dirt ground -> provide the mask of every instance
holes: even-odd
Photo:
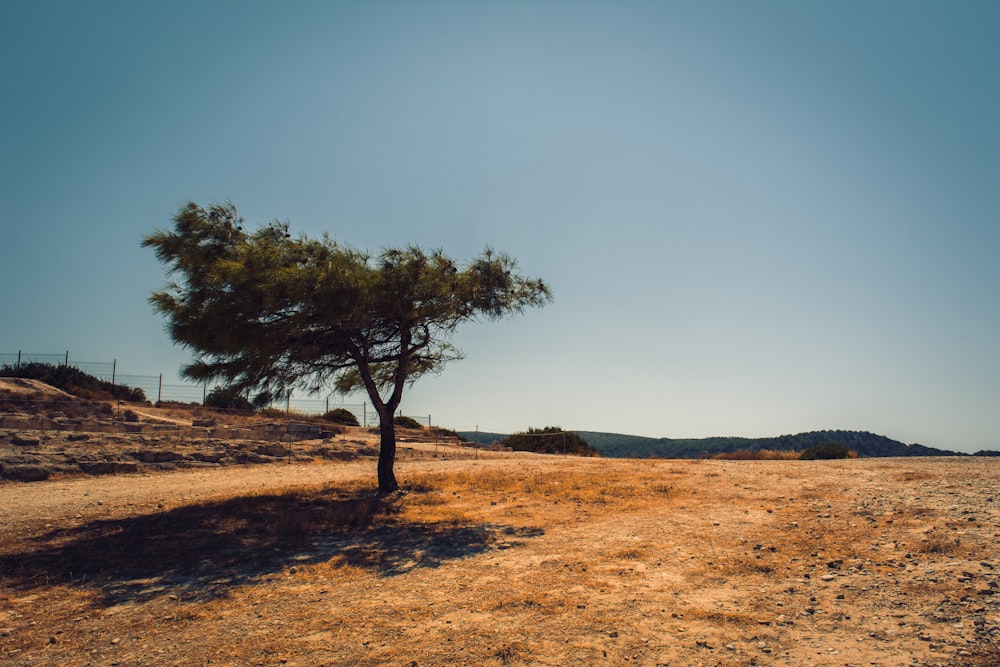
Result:
[[[997,592],[1000,522],[994,497],[1000,475],[995,461],[983,459],[863,460],[840,462],[638,462],[492,454],[493,458],[424,460],[400,463],[400,478],[415,490],[385,501],[392,509],[368,525],[357,525],[352,512],[284,536],[265,524],[256,535],[239,530],[257,514],[306,512],[314,499],[355,504],[373,475],[371,462],[260,465],[0,485],[0,655],[9,665],[385,665],[520,664],[763,665],[1000,665]]]
[[[95,476],[70,476],[35,482],[0,482],[0,663],[14,667],[50,665],[804,665],[859,666],[1000,665],[1000,460],[984,458],[862,459],[839,461],[632,461],[486,452],[423,443],[408,445],[396,470],[405,491],[385,499],[373,498],[375,461],[366,454],[350,460],[197,467]]]

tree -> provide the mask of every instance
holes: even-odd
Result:
[[[500,444],[509,447],[515,451],[527,451],[539,453],[560,454],[571,454],[581,456],[600,456],[600,452],[592,446],[583,438],[576,433],[564,431],[561,427],[549,427],[540,428],[529,428],[527,433],[515,433],[502,440]]]
[[[254,407],[238,388],[232,387],[224,387],[220,386],[215,388],[207,394],[204,402],[205,406],[226,410],[233,410],[252,411]]]
[[[364,388],[380,418],[379,493],[388,494],[399,488],[393,471],[396,450],[394,420],[405,386],[463,356],[449,341],[457,326],[467,321],[500,319],[551,302],[551,292],[542,281],[518,275],[514,259],[488,249],[463,268],[438,250],[428,252],[416,246],[387,249],[375,255],[339,243],[324,235],[321,239],[291,238],[288,223],[273,222],[248,233],[233,203],[216,204],[206,208],[188,202],[173,218],[173,230],[158,230],[142,240],[177,279],[149,299],[156,310],[166,317],[171,339],[193,350],[196,359],[181,370],[185,377],[199,382],[220,381],[237,390],[255,392],[254,403],[263,406],[301,386],[315,392],[328,385],[344,394]]]

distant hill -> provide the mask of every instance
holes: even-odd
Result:
[[[879,435],[862,431],[826,430],[764,438],[718,437],[689,439],[654,438],[622,434],[582,431],[576,432],[604,456],[614,458],[695,458],[739,450],[755,451],[763,449],[781,451],[802,451],[817,445],[832,442],[840,443],[864,457],[953,456],[962,456],[966,454],[929,447],[919,444],[907,444]],[[505,439],[506,434],[478,432],[461,432],[460,436],[470,441],[488,444]]]

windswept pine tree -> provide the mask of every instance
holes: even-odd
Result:
[[[250,233],[232,203],[204,207],[189,202],[174,217],[172,231],[157,231],[143,239],[176,279],[150,297],[155,309],[166,317],[171,338],[194,351],[195,360],[181,370],[185,377],[200,382],[219,381],[239,392],[253,392],[256,404],[266,404],[301,386],[316,392],[328,386],[345,393],[364,388],[380,419],[379,493],[387,494],[399,488],[393,471],[396,451],[394,417],[407,383],[439,370],[463,355],[449,342],[459,324],[480,319],[497,320],[552,301],[549,288],[540,280],[521,276],[512,257],[488,249],[463,267],[438,250],[426,251],[413,245],[372,254],[324,238],[291,237],[287,223],[270,223]]]

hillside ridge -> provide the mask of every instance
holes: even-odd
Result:
[[[738,437],[734,436],[676,439],[590,431],[574,431],[607,458],[674,458],[689,459],[742,450],[802,451],[817,445],[832,442],[843,444],[863,457],[960,456],[967,454],[916,444],[906,444],[888,437],[865,431],[835,430],[821,430],[802,433],[759,438]],[[459,435],[471,441],[487,444],[503,439],[507,434],[481,432],[460,432]]]

